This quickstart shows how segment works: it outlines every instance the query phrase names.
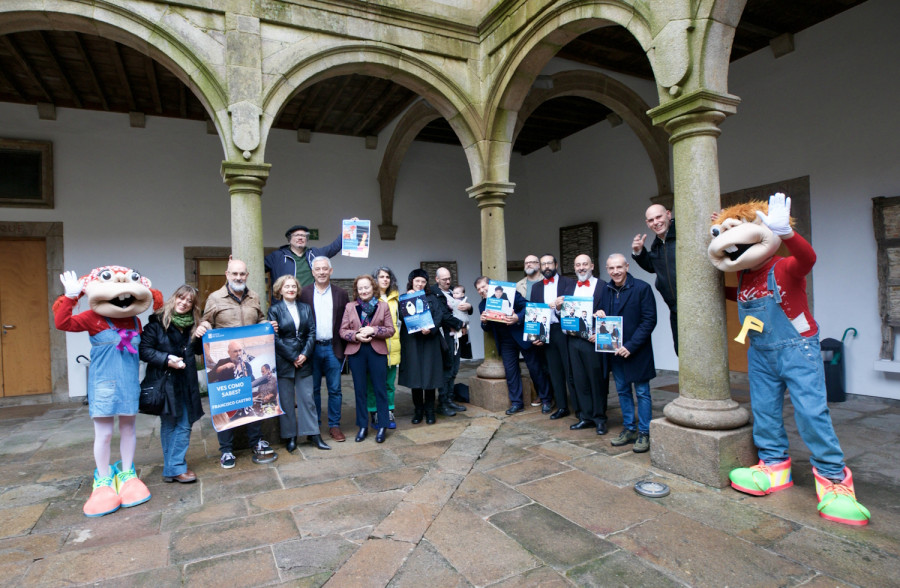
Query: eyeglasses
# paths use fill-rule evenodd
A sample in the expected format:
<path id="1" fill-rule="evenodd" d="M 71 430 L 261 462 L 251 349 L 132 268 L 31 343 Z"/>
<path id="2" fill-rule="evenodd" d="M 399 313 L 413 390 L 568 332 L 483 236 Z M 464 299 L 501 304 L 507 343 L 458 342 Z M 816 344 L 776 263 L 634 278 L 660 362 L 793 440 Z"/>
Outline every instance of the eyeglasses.
<path id="1" fill-rule="evenodd" d="M 541 262 L 540 265 L 542 267 L 550 267 L 556 265 L 555 262 Z"/>
<path id="2" fill-rule="evenodd" d="M 527 265 L 536 265 L 534 264 L 540 265 L 540 262 L 535 260 L 536 261 L 525 261 L 524 264 Z"/>

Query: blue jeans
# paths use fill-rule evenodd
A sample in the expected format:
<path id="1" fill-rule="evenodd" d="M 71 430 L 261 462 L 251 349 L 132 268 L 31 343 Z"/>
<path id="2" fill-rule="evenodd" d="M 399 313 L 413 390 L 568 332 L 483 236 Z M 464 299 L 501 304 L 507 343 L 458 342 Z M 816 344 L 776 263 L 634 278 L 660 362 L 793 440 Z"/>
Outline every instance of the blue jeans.
<path id="1" fill-rule="evenodd" d="M 321 381 L 324 374 L 328 393 L 327 414 L 329 428 L 340 426 L 342 397 L 341 386 L 341 361 L 335 356 L 331 345 L 322 345 L 316 344 L 313 356 L 313 395 L 316 407 L 316 412 L 319 424 L 321 424 Z"/>
<path id="2" fill-rule="evenodd" d="M 188 419 L 187 403 L 183 401 L 181 415 L 176 417 L 160 415 L 160 436 L 164 462 L 162 475 L 166 477 L 174 477 L 183 474 L 187 471 L 186 454 L 189 444 L 191 429 Z"/>
<path id="3" fill-rule="evenodd" d="M 632 395 L 631 384 L 625 381 L 624 366 L 620 361 L 612 361 L 611 364 L 622 413 L 624 427 L 631 432 L 635 430 L 634 420 L 635 416 L 634 399 Z M 649 426 L 652 416 L 652 405 L 649 381 L 634 382 L 634 391 L 637 397 L 637 407 L 638 425 L 637 429 L 640 433 L 649 435 Z"/>

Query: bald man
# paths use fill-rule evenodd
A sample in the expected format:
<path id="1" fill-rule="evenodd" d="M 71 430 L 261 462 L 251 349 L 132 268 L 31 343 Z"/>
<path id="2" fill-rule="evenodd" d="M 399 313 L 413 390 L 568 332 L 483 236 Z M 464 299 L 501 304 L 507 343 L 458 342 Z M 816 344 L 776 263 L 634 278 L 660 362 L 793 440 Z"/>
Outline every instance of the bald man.
<path id="1" fill-rule="evenodd" d="M 246 286 L 249 273 L 245 262 L 235 259 L 230 259 L 225 273 L 226 284 L 207 298 L 202 320 L 209 322 L 212 329 L 243 326 L 267 322 L 266 316 L 262 311 L 258 295 Z M 219 362 L 214 370 L 216 380 L 231 379 L 238 377 L 253 377 L 252 373 L 242 373 L 250 368 L 250 364 L 245 362 L 242 357 L 243 348 L 239 342 L 235 341 L 229 344 L 228 353 L 230 357 Z M 256 463 L 270 463 L 278 457 L 269 445 L 262 437 L 261 424 L 257 421 L 247 425 L 247 434 L 253 453 L 252 460 Z M 220 465 L 226 469 L 235 467 L 235 457 L 233 453 L 234 428 L 217 432 L 221 452 Z M 226 363 L 232 367 L 226 368 Z"/>
<path id="2" fill-rule="evenodd" d="M 647 234 L 639 234 L 634 237 L 632 244 L 632 257 L 641 268 L 650 273 L 656 273 L 655 286 L 669 308 L 670 314 L 670 322 L 676 353 L 678 353 L 677 310 L 675 221 L 670 210 L 659 204 L 649 206 L 645 213 L 645 219 L 648 227 L 656 236 L 648 252 L 644 247 Z"/>

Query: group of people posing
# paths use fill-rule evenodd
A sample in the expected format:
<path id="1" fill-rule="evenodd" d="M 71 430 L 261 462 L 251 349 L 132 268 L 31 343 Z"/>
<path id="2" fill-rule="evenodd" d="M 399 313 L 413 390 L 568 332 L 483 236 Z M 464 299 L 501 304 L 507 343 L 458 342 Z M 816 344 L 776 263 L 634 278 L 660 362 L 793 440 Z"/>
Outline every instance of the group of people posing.
<path id="1" fill-rule="evenodd" d="M 355 278 L 351 293 L 331 281 L 333 269 L 330 258 L 341 251 L 341 238 L 322 248 L 307 247 L 309 229 L 297 224 L 286 231 L 287 244 L 265 257 L 265 268 L 272 281 L 271 304 L 264 315 L 259 296 L 247 287 L 248 269 L 243 260 L 229 259 L 225 275 L 226 285 L 209 295 L 202 313 L 197 303 L 197 289 L 181 285 L 158 313 L 151 317 L 140 344 L 140 358 L 148 363 L 148 373 L 168 370 L 171 375 L 166 381 L 167 401 L 161 424 L 165 480 L 187 483 L 197 480 L 185 461 L 192 423 L 202 416 L 194 355 L 202 352 L 200 339 L 207 330 L 270 322 L 275 330 L 276 367 L 279 401 L 284 414 L 279 416 L 280 435 L 288 452 L 296 451 L 298 441 L 305 436 L 310 444 L 324 451 L 331 448 L 320 435 L 322 415 L 321 384 L 324 376 L 327 393 L 325 413 L 330 438 L 338 443 L 347 440 L 341 428 L 341 370 L 345 359 L 352 375 L 356 404 L 356 442 L 362 442 L 373 432 L 377 443 L 385 442 L 388 430 L 396 428 L 394 399 L 397 384 L 411 388 L 414 405 L 413 423 L 435 424 L 436 414 L 451 416 L 467 408 L 453 401 L 452 393 L 460 359 L 460 338 L 465 335 L 472 306 L 465 300 L 464 289 L 451 287 L 451 271 L 440 267 L 430 288 L 427 272 L 418 268 L 410 272 L 403 293 L 424 290 L 436 327 L 409 333 L 398 312 L 400 289 L 395 273 L 386 265 Z M 245 425 L 254 463 L 269 463 L 276 458 L 275 450 L 263 437 L 260 420 Z M 232 379 L 248 368 L 236 348 L 233 356 L 229 347 L 229 357 L 218 362 L 212 371 L 216 380 Z M 234 427 L 217 432 L 222 468 L 235 467 Z"/>

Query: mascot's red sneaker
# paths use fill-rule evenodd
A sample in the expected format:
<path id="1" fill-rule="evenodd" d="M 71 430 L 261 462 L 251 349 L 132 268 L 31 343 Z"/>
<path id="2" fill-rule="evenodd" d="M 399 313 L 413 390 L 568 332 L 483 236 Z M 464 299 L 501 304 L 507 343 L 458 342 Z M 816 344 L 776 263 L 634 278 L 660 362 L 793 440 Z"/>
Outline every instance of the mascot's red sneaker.
<path id="1" fill-rule="evenodd" d="M 97 517 L 112 513 L 119 509 L 121 505 L 121 499 L 116 490 L 114 479 L 114 469 L 112 475 L 101 478 L 97 470 L 95 469 L 92 494 L 83 507 L 84 514 L 89 517 Z"/>
<path id="2" fill-rule="evenodd" d="M 123 507 L 130 507 L 138 505 L 148 501 L 151 497 L 151 493 L 146 486 L 136 475 L 134 465 L 127 471 L 121 471 L 121 460 L 112 466 L 116 481 L 116 488 Z"/>
<path id="3" fill-rule="evenodd" d="M 732 487 L 739 491 L 753 495 L 761 496 L 791 487 L 793 484 L 791 472 L 791 458 L 782 462 L 770 465 L 766 465 L 761 459 L 757 465 L 746 468 L 737 468 L 729 473 Z"/>
<path id="4" fill-rule="evenodd" d="M 870 518 L 870 511 L 856 501 L 855 491 L 851 471 L 846 466 L 843 471 L 845 478 L 840 482 L 835 482 L 820 475 L 815 467 L 813 467 L 817 496 L 819 502 L 817 506 L 820 516 L 828 520 L 851 525 L 866 525 Z"/>

